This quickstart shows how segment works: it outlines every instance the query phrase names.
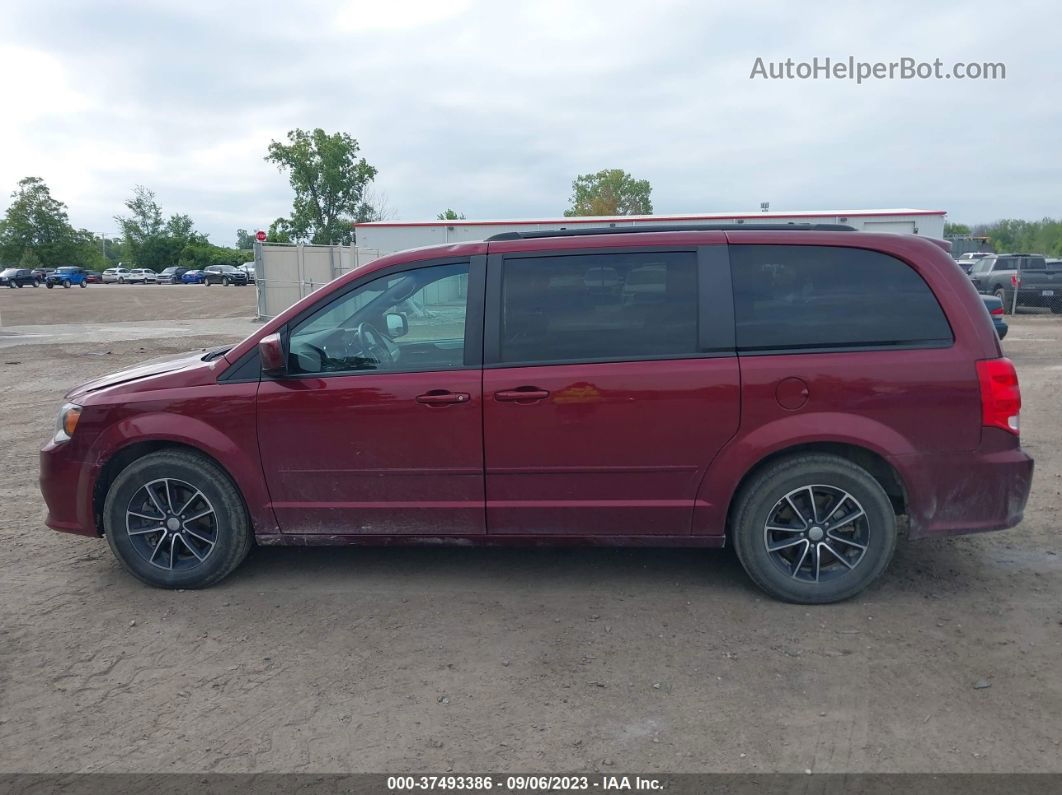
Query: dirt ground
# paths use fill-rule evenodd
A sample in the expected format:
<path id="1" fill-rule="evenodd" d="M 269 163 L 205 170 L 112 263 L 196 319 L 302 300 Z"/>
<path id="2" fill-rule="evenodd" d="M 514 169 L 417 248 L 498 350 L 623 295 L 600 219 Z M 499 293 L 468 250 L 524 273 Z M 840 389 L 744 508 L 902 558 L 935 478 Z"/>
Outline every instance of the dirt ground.
<path id="1" fill-rule="evenodd" d="M 1062 552 L 1057 515 L 1062 503 L 1062 318 L 1024 313 L 1015 319 L 1004 349 L 1018 364 L 1024 394 L 1023 441 L 1038 461 L 1033 493 L 1024 524 L 1010 532 L 906 544 L 880 582 L 860 598 L 838 605 L 810 608 L 772 602 L 750 585 L 731 552 L 650 549 L 258 548 L 232 577 L 209 591 L 168 592 L 149 589 L 121 572 L 103 541 L 49 532 L 37 483 L 37 449 L 50 434 L 63 393 L 76 383 L 155 355 L 224 342 L 233 335 L 91 340 L 9 337 L 0 355 L 0 469 L 0 772 L 195 772 L 692 771 L 943 772 L 1062 771 Z M 6 326 L 248 316 L 254 290 L 111 286 L 69 291 L 0 291 L 0 317 Z"/>

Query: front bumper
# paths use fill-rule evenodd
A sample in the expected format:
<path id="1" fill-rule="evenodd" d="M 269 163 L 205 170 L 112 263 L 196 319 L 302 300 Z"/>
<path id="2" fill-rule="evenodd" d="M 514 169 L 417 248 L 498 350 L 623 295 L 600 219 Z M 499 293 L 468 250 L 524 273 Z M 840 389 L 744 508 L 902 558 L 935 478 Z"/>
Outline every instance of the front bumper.
<path id="1" fill-rule="evenodd" d="M 50 442 L 40 451 L 40 488 L 48 510 L 45 523 L 49 528 L 60 531 L 91 536 L 98 535 L 92 507 L 92 485 L 95 481 L 96 469 L 91 463 L 80 461 L 69 454 L 69 448 L 64 444 L 57 445 Z"/>

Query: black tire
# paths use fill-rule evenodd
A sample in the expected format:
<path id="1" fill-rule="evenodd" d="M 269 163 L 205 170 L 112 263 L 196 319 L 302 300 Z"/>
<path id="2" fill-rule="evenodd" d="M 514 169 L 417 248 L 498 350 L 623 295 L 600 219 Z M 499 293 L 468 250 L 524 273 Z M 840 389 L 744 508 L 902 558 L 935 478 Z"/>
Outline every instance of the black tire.
<path id="1" fill-rule="evenodd" d="M 53 289 L 54 285 L 52 282 L 47 282 L 46 284 L 46 288 L 49 289 Z"/>
<path id="2" fill-rule="evenodd" d="M 16 283 L 15 286 L 19 289 L 21 289 L 24 285 L 20 282 L 18 283 Z"/>
<path id="3" fill-rule="evenodd" d="M 1062 314 L 1062 302 L 1058 301 L 1055 301 L 1050 304 L 1050 309 L 1053 314 Z"/>
<path id="4" fill-rule="evenodd" d="M 230 282 L 228 278 L 229 277 L 223 277 L 222 282 L 222 286 L 229 286 Z"/>
<path id="5" fill-rule="evenodd" d="M 743 488 L 737 497 L 730 531 L 738 557 L 752 580 L 767 593 L 780 600 L 803 604 L 821 604 L 841 601 L 861 592 L 882 574 L 891 560 L 897 543 L 896 514 L 882 486 L 868 472 L 846 459 L 828 454 L 808 454 L 790 457 L 768 466 Z M 830 524 L 815 517 L 807 533 L 786 529 L 778 534 L 766 528 L 779 514 L 775 513 L 788 495 L 808 511 L 804 488 L 812 486 L 822 493 L 845 492 L 854 503 L 844 503 L 840 520 Z M 806 555 L 812 548 L 819 557 L 823 568 L 814 572 L 819 581 L 810 580 L 814 560 L 796 559 L 801 549 Z M 833 548 L 860 557 L 842 566 Z M 860 554 L 856 543 L 837 542 L 838 533 L 853 541 L 858 537 L 864 548 Z M 845 520 L 845 516 L 854 516 L 856 507 L 862 509 L 865 519 Z M 832 506 L 828 502 L 813 509 L 828 513 Z M 794 538 L 792 551 L 777 549 Z M 773 552 L 768 550 L 768 542 L 777 546 Z"/>
<path id="6" fill-rule="evenodd" d="M 206 287 L 211 285 L 211 280 L 210 282 L 209 278 L 204 278 L 203 283 Z"/>
<path id="7" fill-rule="evenodd" d="M 1000 299 L 1003 305 L 1004 314 L 1011 314 L 1010 307 L 1008 303 L 1005 289 L 1002 287 L 998 287 L 993 291 L 994 296 Z"/>
<path id="8" fill-rule="evenodd" d="M 240 494 L 226 473 L 205 456 L 182 450 L 163 450 L 138 459 L 121 471 L 108 490 L 103 513 L 105 535 L 114 555 L 128 572 L 145 583 L 159 588 L 203 588 L 217 583 L 233 571 L 245 558 L 252 545 L 250 523 Z M 177 495 L 182 487 L 176 485 L 171 503 L 182 503 L 192 488 L 202 495 L 204 503 L 194 503 L 191 511 L 204 505 L 212 510 L 214 530 L 208 531 L 198 525 L 199 532 L 214 539 L 209 548 L 194 539 L 203 537 L 194 534 L 186 535 L 188 529 L 183 521 L 178 532 L 130 534 L 130 523 L 144 520 L 127 518 L 127 511 L 146 503 L 138 503 L 147 485 L 165 479 L 189 487 Z M 157 564 L 150 561 L 145 550 L 154 548 L 157 540 L 164 553 Z M 187 543 L 178 544 L 174 536 L 187 538 L 205 554 L 193 556 Z M 170 559 L 172 568 L 164 567 L 167 538 L 175 556 Z M 163 516 L 171 511 L 174 519 L 182 507 L 164 504 Z"/>
<path id="9" fill-rule="evenodd" d="M 125 284 L 125 280 L 124 277 L 119 277 L 117 281 L 118 284 Z"/>
<path id="10" fill-rule="evenodd" d="M 81 281 L 83 282 L 80 282 L 79 287 L 84 288 L 88 285 L 87 284 L 85 281 Z"/>
<path id="11" fill-rule="evenodd" d="M 68 289 L 71 287 L 71 283 L 67 280 L 63 280 L 62 282 L 62 286 L 64 289 Z"/>

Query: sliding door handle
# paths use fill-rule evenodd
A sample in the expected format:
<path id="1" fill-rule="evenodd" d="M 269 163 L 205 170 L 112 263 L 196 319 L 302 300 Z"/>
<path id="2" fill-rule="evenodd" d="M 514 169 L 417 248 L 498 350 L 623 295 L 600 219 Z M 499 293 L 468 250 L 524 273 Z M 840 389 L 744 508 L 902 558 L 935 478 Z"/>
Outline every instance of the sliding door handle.
<path id="1" fill-rule="evenodd" d="M 549 391 L 533 387 L 521 387 L 516 389 L 499 391 L 494 393 L 495 400 L 512 402 L 517 401 L 533 401 L 542 400 L 549 397 Z"/>

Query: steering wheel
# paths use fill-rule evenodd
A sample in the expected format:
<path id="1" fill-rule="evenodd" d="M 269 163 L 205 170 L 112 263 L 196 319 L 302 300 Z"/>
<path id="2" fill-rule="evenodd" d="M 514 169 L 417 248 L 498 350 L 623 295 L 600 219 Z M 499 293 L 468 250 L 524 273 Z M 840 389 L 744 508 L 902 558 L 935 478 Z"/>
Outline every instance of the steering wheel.
<path id="1" fill-rule="evenodd" d="M 360 341 L 363 353 L 367 356 L 374 359 L 381 365 L 390 365 L 394 363 L 394 358 L 391 351 L 384 343 L 381 335 L 369 322 L 363 322 L 356 328 L 356 333 Z"/>

